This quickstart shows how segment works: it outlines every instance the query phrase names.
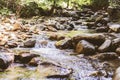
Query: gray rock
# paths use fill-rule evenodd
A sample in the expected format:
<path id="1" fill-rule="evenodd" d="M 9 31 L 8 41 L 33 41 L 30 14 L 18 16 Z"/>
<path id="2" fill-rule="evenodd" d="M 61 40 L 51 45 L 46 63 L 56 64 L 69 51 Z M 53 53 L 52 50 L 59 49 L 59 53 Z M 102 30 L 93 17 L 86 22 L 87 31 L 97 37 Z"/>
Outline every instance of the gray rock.
<path id="1" fill-rule="evenodd" d="M 118 46 L 119 48 L 120 42 L 120 38 L 115 38 L 117 39 L 113 39 L 112 44 L 112 49 L 115 50 Z"/>
<path id="2" fill-rule="evenodd" d="M 80 35 L 75 35 L 72 39 L 72 41 L 75 43 L 77 43 L 81 40 L 86 40 L 91 43 L 98 45 L 102 44 L 105 40 L 105 38 L 104 34 L 78 34 Z"/>
<path id="3" fill-rule="evenodd" d="M 62 49 L 69 49 L 73 48 L 73 45 L 71 39 L 65 39 L 63 40 L 57 41 L 55 44 L 56 47 Z"/>
<path id="4" fill-rule="evenodd" d="M 114 76 L 112 80 L 120 80 L 120 67 L 118 67 L 115 72 L 114 75 Z"/>
<path id="5" fill-rule="evenodd" d="M 109 50 L 112 42 L 112 41 L 108 39 L 106 40 L 105 41 L 98 49 L 98 51 L 103 52 L 105 52 Z"/>
<path id="6" fill-rule="evenodd" d="M 120 32 L 120 24 L 110 24 L 109 27 L 110 30 L 114 32 Z"/>
<path id="7" fill-rule="evenodd" d="M 120 48 L 119 46 L 116 50 L 116 52 L 120 57 Z"/>
<path id="8" fill-rule="evenodd" d="M 24 47 L 31 48 L 29 47 L 34 47 L 36 42 L 36 40 L 28 40 L 24 42 Z"/>
<path id="9" fill-rule="evenodd" d="M 75 50 L 77 53 L 82 54 L 80 53 L 87 55 L 91 55 L 95 53 L 95 49 L 94 45 L 84 40 L 82 40 L 79 42 L 78 43 Z"/>
<path id="10" fill-rule="evenodd" d="M 13 53 L 9 53 L 4 52 L 0 53 L 0 70 L 3 71 L 6 69 L 13 63 L 14 59 L 14 54 Z"/>
<path id="11" fill-rule="evenodd" d="M 103 53 L 100 53 L 97 55 L 96 56 L 97 59 L 104 60 L 111 60 L 118 59 L 118 55 L 114 52 L 107 52 Z"/>

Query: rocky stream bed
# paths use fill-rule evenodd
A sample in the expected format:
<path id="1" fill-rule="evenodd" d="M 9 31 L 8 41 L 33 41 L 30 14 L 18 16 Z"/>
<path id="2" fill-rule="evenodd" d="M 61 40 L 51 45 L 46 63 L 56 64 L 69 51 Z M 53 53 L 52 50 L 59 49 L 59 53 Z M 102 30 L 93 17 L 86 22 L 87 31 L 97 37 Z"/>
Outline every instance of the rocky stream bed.
<path id="1" fill-rule="evenodd" d="M 42 16 L 42 17 L 37 16 L 30 19 L 23 19 L 17 18 L 13 15 L 7 16 L 0 16 L 0 80 L 113 80 L 119 80 L 120 78 L 120 72 L 118 67 L 120 66 L 120 61 L 119 57 L 120 53 L 120 24 L 111 22 L 106 11 L 101 10 L 97 12 L 94 12 L 90 10 L 79 12 L 81 11 L 72 11 L 64 12 L 64 14 L 60 17 L 46 17 Z M 116 69 L 116 74 L 115 72 Z"/>

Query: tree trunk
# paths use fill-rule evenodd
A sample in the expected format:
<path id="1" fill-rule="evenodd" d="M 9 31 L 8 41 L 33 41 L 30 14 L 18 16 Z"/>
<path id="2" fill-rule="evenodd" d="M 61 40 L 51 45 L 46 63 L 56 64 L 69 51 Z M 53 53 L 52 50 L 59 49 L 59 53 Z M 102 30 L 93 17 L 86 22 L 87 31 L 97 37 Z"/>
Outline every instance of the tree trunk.
<path id="1" fill-rule="evenodd" d="M 69 8 L 70 0 L 68 0 L 67 4 L 67 8 Z"/>

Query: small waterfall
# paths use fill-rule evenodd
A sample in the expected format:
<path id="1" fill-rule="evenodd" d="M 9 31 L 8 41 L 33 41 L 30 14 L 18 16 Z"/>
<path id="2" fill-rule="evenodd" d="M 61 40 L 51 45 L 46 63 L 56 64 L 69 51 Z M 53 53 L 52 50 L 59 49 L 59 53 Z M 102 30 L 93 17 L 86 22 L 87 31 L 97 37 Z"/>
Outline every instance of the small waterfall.
<path id="1" fill-rule="evenodd" d="M 48 40 L 40 40 L 36 42 L 35 48 L 56 48 L 54 44 L 56 43 Z"/>
<path id="2" fill-rule="evenodd" d="M 36 36 L 36 41 L 35 48 L 56 48 L 54 44 L 55 44 L 55 41 L 50 41 L 45 34 L 40 35 L 42 36 Z"/>

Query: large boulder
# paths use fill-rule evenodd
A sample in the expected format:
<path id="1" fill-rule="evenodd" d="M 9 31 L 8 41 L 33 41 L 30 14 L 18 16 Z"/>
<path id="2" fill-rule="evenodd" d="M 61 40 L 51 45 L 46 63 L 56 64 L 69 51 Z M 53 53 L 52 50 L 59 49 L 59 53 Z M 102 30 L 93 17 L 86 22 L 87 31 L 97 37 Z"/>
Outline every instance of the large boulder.
<path id="1" fill-rule="evenodd" d="M 39 57 L 39 55 L 30 53 L 25 53 L 18 55 L 19 61 L 24 64 L 26 64 L 30 62 L 34 57 Z"/>
<path id="2" fill-rule="evenodd" d="M 33 39 L 29 40 L 28 40 L 24 42 L 24 47 L 29 48 L 34 47 L 36 42 L 36 40 L 31 40 Z"/>
<path id="3" fill-rule="evenodd" d="M 87 41 L 97 45 L 101 45 L 105 40 L 105 38 L 104 34 L 99 34 L 95 33 L 97 34 L 83 34 L 75 35 L 72 39 L 73 42 L 76 43 L 77 43 L 81 40 L 87 40 Z"/>
<path id="4" fill-rule="evenodd" d="M 55 44 L 56 47 L 62 49 L 69 49 L 73 48 L 72 40 L 70 39 L 65 39 L 63 40 L 57 41 Z"/>
<path id="5" fill-rule="evenodd" d="M 105 41 L 98 49 L 98 51 L 103 52 L 105 52 L 109 50 L 112 42 L 112 41 L 108 39 L 106 40 Z"/>
<path id="6" fill-rule="evenodd" d="M 105 60 L 109 60 L 118 59 L 118 55 L 114 52 L 103 52 L 105 53 L 100 53 L 95 56 L 96 58 L 104 61 Z"/>
<path id="7" fill-rule="evenodd" d="M 14 59 L 14 55 L 15 54 L 11 53 L 6 52 L 8 53 L 4 52 L 3 52 L 1 53 L 0 54 L 0 70 L 3 71 L 6 69 L 13 63 Z"/>
<path id="8" fill-rule="evenodd" d="M 91 55 L 95 53 L 95 46 L 92 44 L 84 40 L 80 40 L 82 41 L 79 41 L 76 47 L 75 51 L 80 54 L 82 53 L 83 54 L 87 55 Z"/>
<path id="9" fill-rule="evenodd" d="M 110 24 L 109 27 L 110 31 L 115 32 L 120 32 L 120 24 Z"/>

